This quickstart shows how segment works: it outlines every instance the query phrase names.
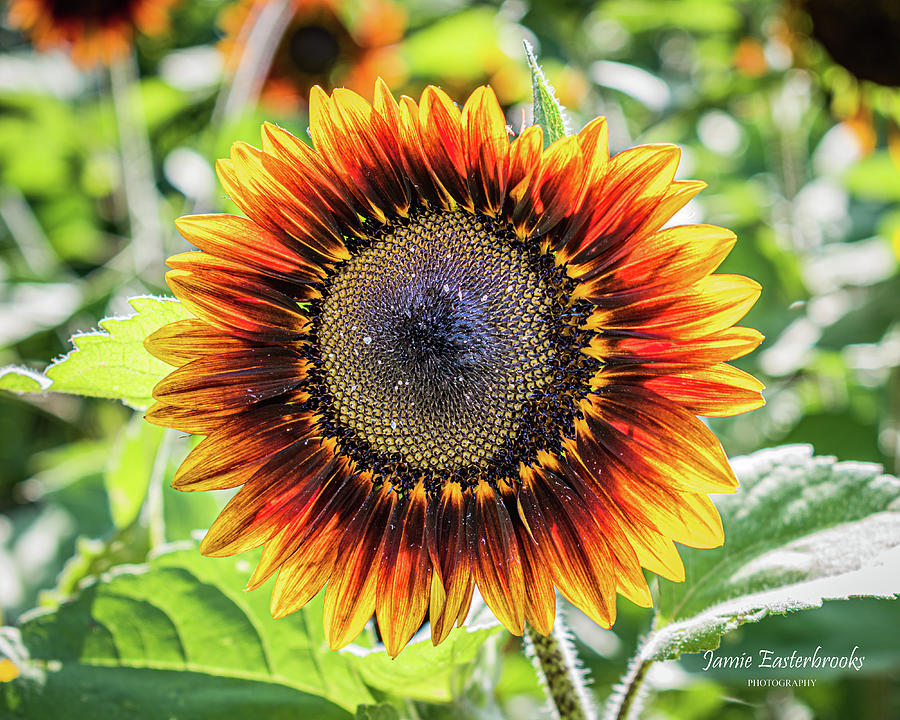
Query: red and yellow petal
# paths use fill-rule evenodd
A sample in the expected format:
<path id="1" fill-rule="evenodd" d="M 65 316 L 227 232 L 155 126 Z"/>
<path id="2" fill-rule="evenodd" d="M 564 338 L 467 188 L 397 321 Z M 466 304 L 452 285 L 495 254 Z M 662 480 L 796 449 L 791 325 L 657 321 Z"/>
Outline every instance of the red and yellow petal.
<path id="1" fill-rule="evenodd" d="M 471 492 L 466 520 L 466 531 L 474 578 L 486 605 L 512 634 L 521 635 L 524 630 L 524 579 L 520 549 L 513 524 L 508 511 L 497 493 L 488 483 L 481 481 Z"/>
<path id="2" fill-rule="evenodd" d="M 429 605 L 429 592 L 431 585 L 432 568 L 426 536 L 426 511 L 427 499 L 424 484 L 420 482 L 412 491 L 396 502 L 388 523 L 378 569 L 376 605 L 375 610 L 380 632 L 388 654 L 393 658 L 403 649 L 421 625 Z"/>
<path id="3" fill-rule="evenodd" d="M 379 488 L 373 489 L 357 513 L 347 525 L 337 550 L 340 562 L 336 564 L 326 588 L 324 599 L 324 623 L 326 638 L 331 648 L 335 650 L 342 648 L 357 637 L 376 609 L 378 568 L 383 546 L 385 530 L 397 498 L 386 482 Z"/>

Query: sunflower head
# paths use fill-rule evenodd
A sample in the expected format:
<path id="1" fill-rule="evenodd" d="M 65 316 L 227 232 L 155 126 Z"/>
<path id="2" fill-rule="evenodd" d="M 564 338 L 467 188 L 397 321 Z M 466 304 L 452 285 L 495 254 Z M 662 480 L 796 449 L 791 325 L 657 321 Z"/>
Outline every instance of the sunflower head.
<path id="1" fill-rule="evenodd" d="M 66 49 L 77 63 L 88 67 L 101 62 L 108 64 L 129 52 L 135 33 L 158 34 L 168 27 L 169 10 L 178 0 L 10 0 L 8 13 L 10 24 L 25 31 L 39 50 L 60 47 Z"/>
<path id="2" fill-rule="evenodd" d="M 277 617 L 296 611 L 323 588 L 327 637 L 335 649 L 353 640 L 374 612 L 388 652 L 396 656 L 428 616 L 435 645 L 466 617 L 475 587 L 505 627 L 521 635 L 525 622 L 547 634 L 554 623 L 556 589 L 605 628 L 615 619 L 617 592 L 644 607 L 652 603 L 641 567 L 679 581 L 685 574 L 673 541 L 704 548 L 722 543 L 722 527 L 708 492 L 732 492 L 737 484 L 718 442 L 696 415 L 732 415 L 762 405 L 759 382 L 726 362 L 746 354 L 762 340 L 758 332 L 734 326 L 758 298 L 759 285 L 741 276 L 712 274 L 734 244 L 734 233 L 711 225 L 664 226 L 704 185 L 674 178 L 680 150 L 670 145 L 643 145 L 609 157 L 603 118 L 544 149 L 541 127 L 530 127 L 512 141 L 493 91 L 479 87 L 460 109 L 437 87 L 398 102 L 380 81 L 372 105 L 349 90 L 311 91 L 310 124 L 314 149 L 277 126 L 263 126 L 261 150 L 238 142 L 217 170 L 228 195 L 247 216 L 213 215 L 181 218 L 178 229 L 199 251 L 174 256 L 167 279 L 174 294 L 198 317 L 163 327 L 146 341 L 151 352 L 177 368 L 156 386 L 149 421 L 206 436 L 180 468 L 173 484 L 187 491 L 240 487 L 202 542 L 203 552 L 217 557 L 264 546 L 250 588 L 276 575 L 271 608 Z"/>

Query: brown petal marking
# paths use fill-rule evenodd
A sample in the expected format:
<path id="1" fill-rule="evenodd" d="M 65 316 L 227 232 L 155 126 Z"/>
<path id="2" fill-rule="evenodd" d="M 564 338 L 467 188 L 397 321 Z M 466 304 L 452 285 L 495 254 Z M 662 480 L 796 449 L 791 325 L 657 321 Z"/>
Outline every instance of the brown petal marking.
<path id="1" fill-rule="evenodd" d="M 207 253 L 242 264 L 259 273 L 284 280 L 306 283 L 318 283 L 325 277 L 325 271 L 316 261 L 322 258 L 317 252 L 311 262 L 304 253 L 305 247 L 268 232 L 249 219 L 237 216 L 220 214 L 186 216 L 175 221 L 178 230 L 186 240 Z"/>
<path id="2" fill-rule="evenodd" d="M 205 321 L 227 332 L 258 343 L 274 342 L 283 344 L 305 336 L 308 322 L 295 301 L 274 289 L 242 280 L 232 275 L 210 271 L 196 272 L 177 268 L 166 273 L 167 282 L 174 295 L 193 313 Z"/>
<path id="3" fill-rule="evenodd" d="M 439 499 L 429 501 L 426 515 L 427 545 L 433 569 L 430 609 L 430 618 L 433 644 L 438 645 L 446 638 L 464 607 L 468 607 L 472 592 L 470 588 L 471 568 L 468 552 L 465 521 L 466 516 L 465 507 L 466 500 L 459 483 L 452 482 L 446 484 Z"/>
<path id="4" fill-rule="evenodd" d="M 254 348 L 242 351 L 221 353 L 199 358 L 173 371 L 156 385 L 153 392 L 156 399 L 171 405 L 214 410 L 235 407 L 244 408 L 267 399 L 287 393 L 297 387 L 306 378 L 306 361 L 293 351 L 282 348 Z"/>
<path id="5" fill-rule="evenodd" d="M 327 641 L 333 650 L 342 648 L 354 639 L 361 631 L 374 612 L 376 604 L 376 585 L 385 529 L 397 496 L 386 483 L 379 488 L 373 489 L 356 515 L 349 523 L 338 546 L 336 563 L 326 588 L 324 600 L 324 624 Z"/>
<path id="6" fill-rule="evenodd" d="M 524 630 L 524 579 L 518 542 L 512 522 L 505 507 L 491 486 L 482 480 L 472 492 L 473 500 L 466 519 L 466 529 L 469 549 L 475 580 L 485 602 L 494 614 L 509 631 L 520 636 Z"/>
<path id="7" fill-rule="evenodd" d="M 466 166 L 461 114 L 459 109 L 443 91 L 433 86 L 429 86 L 423 91 L 419 105 L 419 124 L 420 138 L 424 152 L 433 173 L 455 202 L 470 210 L 474 210 L 474 205 L 468 190 Z"/>
<path id="8" fill-rule="evenodd" d="M 260 467 L 280 452 L 305 439 L 313 440 L 320 432 L 308 411 L 293 410 L 280 404 L 276 406 L 268 406 L 244 413 L 220 426 L 191 451 L 176 473 L 172 485 L 177 489 L 190 492 L 206 490 L 231 488 L 242 484 Z"/>
<path id="9" fill-rule="evenodd" d="M 378 573 L 377 586 L 376 613 L 378 624 L 388 655 L 395 657 L 406 645 L 420 626 L 428 609 L 432 570 L 426 538 L 426 525 L 425 518 L 427 501 L 424 485 L 421 481 L 416 487 L 396 503 L 387 526 Z"/>
<path id="10" fill-rule="evenodd" d="M 467 185 L 476 209 L 493 216 L 502 208 L 507 186 L 509 155 L 510 146 L 505 117 L 494 93 L 488 86 L 476 88 L 465 105 L 461 116 L 467 173 Z"/>
<path id="11" fill-rule="evenodd" d="M 238 351 L 250 349 L 253 345 L 247 341 L 224 332 L 199 319 L 187 319 L 166 324 L 149 335 L 144 341 L 144 346 L 151 355 L 171 365 L 179 367 L 193 360 L 211 353 Z"/>

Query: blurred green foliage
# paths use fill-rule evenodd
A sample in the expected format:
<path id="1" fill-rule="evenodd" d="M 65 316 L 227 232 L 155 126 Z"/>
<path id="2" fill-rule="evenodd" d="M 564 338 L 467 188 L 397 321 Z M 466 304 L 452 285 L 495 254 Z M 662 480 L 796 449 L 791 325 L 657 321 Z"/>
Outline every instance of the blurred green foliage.
<path id="1" fill-rule="evenodd" d="M 521 41 L 532 42 L 576 129 L 600 113 L 608 117 L 613 151 L 641 142 L 674 142 L 684 148 L 680 176 L 702 178 L 710 185 L 677 220 L 721 224 L 736 230 L 740 241 L 721 269 L 751 276 L 764 286 L 764 295 L 745 321 L 768 336 L 763 348 L 737 363 L 767 382 L 767 406 L 746 416 L 709 421 L 731 455 L 788 442 L 811 443 L 818 454 L 879 462 L 896 474 L 900 434 L 900 173 L 887 139 L 898 119 L 879 112 L 893 96 L 868 88 L 875 111 L 860 118 L 837 114 L 841 90 L 826 53 L 803 54 L 793 42 L 782 4 L 775 0 L 507 0 L 501 3 L 454 0 L 412 0 L 403 4 L 408 26 L 399 47 L 407 79 L 397 90 L 411 93 L 434 81 L 460 97 L 482 82 L 494 83 L 516 130 L 528 110 L 532 92 Z M 11 29 L 0 29 L 0 365 L 17 364 L 43 371 L 47 361 L 70 351 L 69 336 L 96 326 L 100 317 L 130 312 L 126 297 L 163 292 L 163 256 L 187 248 L 170 221 L 185 212 L 232 210 L 214 179 L 213 165 L 235 139 L 258 143 L 259 124 L 269 118 L 302 136 L 308 123 L 303 109 L 251 103 L 226 118 L 218 110 L 220 88 L 228 83 L 214 48 L 222 34 L 216 20 L 225 0 L 181 3 L 168 35 L 137 40 L 132 107 L 140 107 L 137 129 L 149 139 L 150 205 L 163 234 L 148 263 L 145 248 L 136 247 L 119 141 L 123 123 L 106 72 L 79 70 L 62 54 L 37 54 Z M 23 397 L 0 393 L 0 608 L 7 623 L 38 603 L 39 592 L 50 605 L 85 577 L 121 562 L 140 562 L 158 541 L 184 540 L 211 522 L 224 498 L 160 491 L 155 500 L 165 519 L 154 540 L 143 508 L 129 493 L 148 484 L 153 473 L 168 479 L 188 448 L 185 438 L 171 437 L 160 468 L 130 444 L 136 432 L 131 410 L 108 402 L 59 395 Z M 794 616 L 771 618 L 726 636 L 729 651 L 859 644 L 873 659 L 862 673 L 821 677 L 814 688 L 748 688 L 742 673 L 703 673 L 696 657 L 675 662 L 651 707 L 658 718 L 900 717 L 900 650 L 879 629 L 897 626 L 897 603 L 856 599 Z M 594 691 L 601 700 L 621 674 L 650 615 L 622 600 L 617 625 L 605 632 L 571 611 L 576 647 L 595 680 Z M 531 717 L 545 702 L 530 665 L 514 638 L 499 646 L 467 688 L 474 698 L 479 688 L 510 716 Z M 440 717 L 441 710 L 422 704 L 420 717 Z"/>

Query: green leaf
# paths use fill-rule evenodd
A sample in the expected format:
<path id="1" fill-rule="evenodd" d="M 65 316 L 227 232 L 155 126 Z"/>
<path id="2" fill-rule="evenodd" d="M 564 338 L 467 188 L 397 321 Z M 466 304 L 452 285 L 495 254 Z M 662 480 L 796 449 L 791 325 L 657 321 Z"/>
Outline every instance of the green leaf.
<path id="1" fill-rule="evenodd" d="M 657 622 L 665 623 L 649 636 L 640 653 L 641 660 L 657 660 L 677 657 L 683 653 L 717 648 L 722 634 L 744 623 L 758 621 L 768 615 L 820 607 L 825 600 L 865 597 L 889 598 L 900 595 L 900 480 L 881 473 L 881 467 L 871 463 L 839 462 L 829 457 L 813 457 L 810 446 L 786 446 L 735 459 L 733 465 L 742 487 L 736 494 L 716 498 L 725 529 L 725 546 L 711 550 L 682 549 L 687 578 L 683 584 L 660 580 Z"/>
<path id="2" fill-rule="evenodd" d="M 543 129 L 545 147 L 568 134 L 568 124 L 564 109 L 556 97 L 554 90 L 537 61 L 532 46 L 526 40 L 524 44 L 528 63 L 532 75 L 533 97 L 533 121 Z"/>
<path id="3" fill-rule="evenodd" d="M 136 520 L 144 502 L 153 472 L 157 455 L 165 430 L 144 421 L 140 414 L 136 414 L 131 421 L 120 433 L 113 448 L 104 476 L 104 484 L 108 494 L 111 517 L 116 528 L 121 530 Z"/>
<path id="4" fill-rule="evenodd" d="M 349 718 L 359 705 L 376 702 L 345 653 L 329 651 L 323 632 L 321 602 L 315 599 L 305 609 L 277 622 L 270 617 L 268 592 L 242 592 L 251 567 L 246 559 L 204 559 L 192 544 L 189 549 L 169 551 L 145 565 L 120 567 L 81 591 L 76 599 L 51 612 L 32 614 L 18 629 L 6 628 L 0 636 L 0 653 L 10 656 L 23 674 L 13 682 L 0 685 L 0 717 L 56 718 L 64 707 L 67 717 L 76 719 L 122 717 L 145 719 L 232 717 L 298 718 Z"/>
<path id="5" fill-rule="evenodd" d="M 446 640 L 436 647 L 432 645 L 428 629 L 423 630 L 396 658 L 391 659 L 380 645 L 368 650 L 356 649 L 351 661 L 369 686 L 410 699 L 432 702 L 449 702 L 453 697 L 453 678 L 459 667 L 473 662 L 487 641 L 503 629 L 490 613 L 483 611 L 470 618 L 465 626 L 454 629 Z M 423 668 L 428 668 L 427 673 L 423 673 Z"/>
<path id="6" fill-rule="evenodd" d="M 185 307 L 175 299 L 144 296 L 132 298 L 129 302 L 136 311 L 135 315 L 125 318 L 108 318 L 99 322 L 104 331 L 74 335 L 72 339 L 75 349 L 48 367 L 44 375 L 16 368 L 5 368 L 0 375 L 0 388 L 17 392 L 32 392 L 49 391 L 120 400 L 137 409 L 146 409 L 152 402 L 152 388 L 159 380 L 172 371 L 172 367 L 150 355 L 143 346 L 145 337 L 165 324 L 192 317 Z"/>
<path id="7" fill-rule="evenodd" d="M 382 703 L 377 705 L 361 705 L 357 708 L 356 715 L 356 720 L 400 720 L 400 715 L 396 708 L 389 703 Z"/>
<path id="8" fill-rule="evenodd" d="M 40 393 L 48 389 L 52 381 L 40 373 L 22 367 L 8 366 L 0 369 L 0 389 L 20 394 L 25 393 Z"/>
<path id="9" fill-rule="evenodd" d="M 338 653 L 329 649 L 324 635 L 321 595 L 296 613 L 278 621 L 271 619 L 268 591 L 243 592 L 251 566 L 246 558 L 209 559 L 201 556 L 194 543 L 181 543 L 146 564 L 116 567 L 82 590 L 75 599 L 51 611 L 31 614 L 20 627 L 0 630 L 0 654 L 11 657 L 23 675 L 0 688 L 0 717 L 49 718 L 66 706 L 67 717 L 183 718 L 247 716 L 260 717 L 289 717 L 343 718 L 363 707 L 374 718 L 381 718 L 387 708 L 377 704 L 370 688 L 407 698 L 438 702 L 451 701 L 458 676 L 472 663 L 487 640 L 502 630 L 492 615 L 477 612 L 470 625 L 455 629 L 444 643 L 434 648 L 427 629 L 395 659 L 389 659 L 381 645 L 369 649 L 353 645 Z M 150 699 L 153 686 L 160 688 L 159 698 Z"/>

